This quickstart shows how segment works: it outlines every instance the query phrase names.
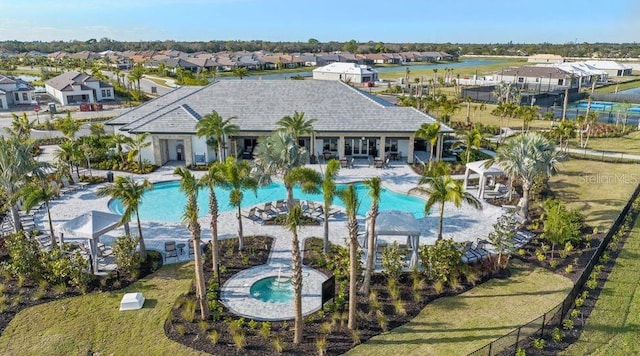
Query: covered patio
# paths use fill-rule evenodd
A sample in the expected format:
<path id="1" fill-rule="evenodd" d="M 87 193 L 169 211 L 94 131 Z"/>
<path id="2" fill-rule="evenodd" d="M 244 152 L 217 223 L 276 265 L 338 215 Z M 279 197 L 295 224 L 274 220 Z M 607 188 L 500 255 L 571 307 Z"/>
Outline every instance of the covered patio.
<path id="1" fill-rule="evenodd" d="M 378 253 L 380 248 L 386 247 L 387 245 L 379 242 L 380 237 L 388 236 L 393 237 L 402 236 L 406 236 L 406 244 L 399 244 L 407 249 L 408 254 L 408 267 L 411 269 L 418 266 L 418 262 L 419 258 L 418 253 L 419 244 L 422 227 L 419 221 L 414 217 L 412 213 L 393 210 L 380 212 L 376 220 L 376 225 L 374 243 L 374 248 L 370 249 L 366 245 L 366 238 L 364 246 L 367 250 L 367 253 Z"/>
<path id="2" fill-rule="evenodd" d="M 481 160 L 467 163 L 464 178 L 463 186 L 466 191 L 468 188 L 469 177 L 472 171 L 479 175 L 479 182 L 476 197 L 484 200 L 487 186 L 487 178 L 494 178 L 498 176 L 504 176 L 505 172 L 500 167 L 495 164 L 488 166 L 487 167 L 489 160 Z M 500 191 L 501 187 L 495 184 L 494 183 L 491 193 L 505 193 Z M 495 195 L 491 197 L 495 197 Z"/>
<path id="3" fill-rule="evenodd" d="M 60 225 L 59 230 L 66 235 L 72 237 L 85 238 L 89 240 L 91 263 L 92 270 L 95 275 L 99 269 L 98 258 L 99 260 L 98 245 L 100 236 L 121 226 L 122 216 L 114 214 L 92 210 L 91 211 L 72 219 Z M 129 232 L 129 223 L 128 221 L 123 224 L 127 235 Z"/>

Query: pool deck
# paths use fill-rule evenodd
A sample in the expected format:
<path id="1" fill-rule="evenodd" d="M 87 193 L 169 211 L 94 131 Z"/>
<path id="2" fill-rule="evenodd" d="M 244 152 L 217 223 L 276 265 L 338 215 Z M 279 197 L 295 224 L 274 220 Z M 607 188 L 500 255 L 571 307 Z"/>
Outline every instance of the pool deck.
<path id="1" fill-rule="evenodd" d="M 291 233 L 281 226 L 263 225 L 243 219 L 243 232 L 245 236 L 264 235 L 274 237 L 274 242 L 268 264 L 263 266 L 258 266 L 245 274 L 239 274 L 227 282 L 222 297 L 228 307 L 240 314 L 265 320 L 286 319 L 292 318 L 293 308 L 285 303 L 263 303 L 249 297 L 248 289 L 253 282 L 266 277 L 275 275 L 279 267 L 285 269 L 290 266 L 291 252 L 290 239 Z M 474 241 L 479 238 L 485 238 L 493 230 L 492 226 L 504 212 L 501 208 L 485 204 L 483 210 L 476 210 L 465 205 L 458 209 L 446 203 L 443 236 L 458 241 Z M 390 167 L 385 169 L 369 167 L 367 162 L 356 163 L 355 167 L 341 169 L 336 183 L 360 182 L 370 177 L 379 176 L 382 180 L 384 187 L 392 191 L 405 194 L 415 187 L 420 177 L 407 164 L 397 161 L 391 163 Z M 51 214 L 54 227 L 91 210 L 110 212 L 107 204 L 110 197 L 96 197 L 97 186 L 90 186 L 85 189 L 66 194 L 51 203 Z M 142 221 L 142 229 L 147 249 L 163 251 L 165 241 L 184 243 L 191 237 L 186 227 L 181 224 Z M 319 309 L 319 287 L 326 276 L 309 268 L 305 268 L 304 277 L 305 299 L 303 303 L 306 314 Z M 218 234 L 220 239 L 237 238 L 238 223 L 235 212 L 223 212 L 219 216 Z M 344 214 L 339 214 L 330 219 L 330 242 L 345 245 L 348 232 Z M 438 214 L 432 214 L 419 220 L 423 227 L 419 244 L 435 244 L 438 222 Z M 158 182 L 178 179 L 172 174 L 176 166 L 167 165 L 148 175 L 132 175 L 137 178 L 146 178 L 153 182 Z M 302 249 L 306 237 L 323 237 L 323 225 L 314 226 L 300 227 L 299 234 Z M 100 237 L 100 242 L 110 246 L 116 238 L 124 234 L 124 228 L 119 228 Z M 202 227 L 202 238 L 206 243 L 211 239 L 210 218 L 206 216 L 199 219 Z M 46 231 L 48 225 L 45 211 L 41 210 L 36 215 L 35 219 L 38 229 Z M 175 263 L 190 260 L 186 247 L 175 259 L 170 259 L 165 263 Z M 385 237 L 379 237 L 387 243 L 406 243 L 406 237 Z M 325 164 L 316 164 L 308 166 L 321 172 L 326 168 Z M 93 175 L 105 175 L 106 171 L 93 170 Z M 365 225 L 365 218 L 359 215 L 358 219 L 361 226 Z M 51 146 L 45 146 L 45 154 L 50 154 Z M 114 172 L 115 175 L 131 176 L 131 174 Z M 195 176 L 202 176 L 204 172 L 194 171 Z M 65 241 L 73 240 L 73 236 L 65 236 Z M 257 315 L 259 310 L 264 310 L 263 314 Z M 130 228 L 135 229 L 135 221 Z"/>

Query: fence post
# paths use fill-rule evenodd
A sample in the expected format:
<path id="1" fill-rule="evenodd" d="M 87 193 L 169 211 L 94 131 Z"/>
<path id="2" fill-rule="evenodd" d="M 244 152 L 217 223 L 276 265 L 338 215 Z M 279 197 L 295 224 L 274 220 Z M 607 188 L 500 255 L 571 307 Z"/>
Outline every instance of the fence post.
<path id="1" fill-rule="evenodd" d="M 516 338 L 515 349 L 515 353 L 517 353 L 519 346 L 519 338 L 521 330 L 521 327 L 518 327 Z"/>
<path id="2" fill-rule="evenodd" d="M 493 342 L 490 342 L 489 345 L 489 356 L 491 356 L 492 352 L 492 348 Z"/>
<path id="3" fill-rule="evenodd" d="M 540 337 L 542 338 L 544 337 L 544 333 L 546 318 L 546 314 L 547 313 L 543 314 L 543 318 L 542 322 L 541 331 Z"/>

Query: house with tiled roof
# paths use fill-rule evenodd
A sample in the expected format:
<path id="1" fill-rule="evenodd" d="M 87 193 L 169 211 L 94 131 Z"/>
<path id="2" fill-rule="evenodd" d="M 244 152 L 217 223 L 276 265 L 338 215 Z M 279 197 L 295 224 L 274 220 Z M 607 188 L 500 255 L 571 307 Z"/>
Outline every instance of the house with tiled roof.
<path id="1" fill-rule="evenodd" d="M 20 79 L 6 76 L 0 74 L 0 111 L 6 110 L 13 106 L 20 105 L 30 105 L 34 100 L 34 88 L 32 87 L 26 82 Z"/>
<path id="2" fill-rule="evenodd" d="M 305 118 L 317 120 L 314 124 L 315 134 L 300 137 L 300 143 L 312 154 L 319 157 L 358 158 L 397 156 L 410 163 L 414 162 L 414 146 L 424 147 L 423 141 L 417 142 L 414 133 L 424 123 L 429 124 L 435 122 L 434 118 L 413 108 L 396 106 L 378 97 L 338 81 L 307 80 L 303 81 L 281 80 L 222 80 L 203 87 L 180 87 L 104 123 L 114 131 L 131 137 L 148 132 L 151 145 L 142 151 L 143 159 L 157 165 L 162 165 L 169 161 L 184 161 L 185 165 L 210 162 L 216 159 L 216 148 L 207 145 L 207 138 L 195 136 L 197 122 L 214 110 L 224 118 L 236 117 L 232 122 L 240 127 L 238 133 L 224 138 L 224 155 L 249 158 L 260 137 L 267 136 L 277 128 L 276 122 L 286 116 L 303 111 Z M 442 135 L 453 133 L 452 128 L 442 125 L 441 138 L 435 146 L 438 158 L 442 151 Z"/>
<path id="3" fill-rule="evenodd" d="M 45 88 L 46 92 L 57 100 L 60 104 L 64 105 L 88 103 L 94 103 L 107 100 L 115 100 L 115 95 L 113 85 L 97 79 L 87 74 L 73 71 L 64 72 L 64 73 L 45 82 Z"/>

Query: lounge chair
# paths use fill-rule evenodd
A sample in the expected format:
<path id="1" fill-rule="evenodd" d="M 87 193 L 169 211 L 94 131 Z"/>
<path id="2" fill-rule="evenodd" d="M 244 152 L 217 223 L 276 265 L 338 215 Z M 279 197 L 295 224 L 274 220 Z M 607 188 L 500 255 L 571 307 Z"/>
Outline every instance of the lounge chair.
<path id="1" fill-rule="evenodd" d="M 347 159 L 341 159 L 339 160 L 341 168 L 348 168 L 348 163 Z"/>
<path id="2" fill-rule="evenodd" d="M 257 207 L 252 207 L 246 215 L 243 216 L 255 223 L 263 224 L 264 222 L 265 221 L 261 218 L 263 217 L 258 216 L 258 211 Z"/>
<path id="3" fill-rule="evenodd" d="M 374 166 L 376 168 L 384 168 L 384 161 L 382 160 L 376 160 Z"/>
<path id="4" fill-rule="evenodd" d="M 187 247 L 188 245 L 188 256 L 190 257 L 195 255 L 195 251 L 193 247 L 193 239 L 189 239 L 188 242 Z M 204 245 L 201 242 L 200 245 L 200 251 L 201 253 L 205 252 L 203 250 Z"/>
<path id="5" fill-rule="evenodd" d="M 276 216 L 279 214 L 278 213 L 274 208 L 272 204 L 272 202 L 266 202 L 264 208 L 262 211 L 263 214 L 266 215 L 267 218 L 271 218 Z"/>
<path id="6" fill-rule="evenodd" d="M 283 215 L 288 213 L 288 211 L 287 202 L 283 200 L 279 200 L 277 201 L 276 202 L 275 210 L 279 215 Z"/>
<path id="7" fill-rule="evenodd" d="M 178 259 L 178 255 L 175 241 L 167 241 L 169 242 L 165 242 L 164 248 L 165 254 L 165 261 L 169 258 L 173 258 Z"/>

